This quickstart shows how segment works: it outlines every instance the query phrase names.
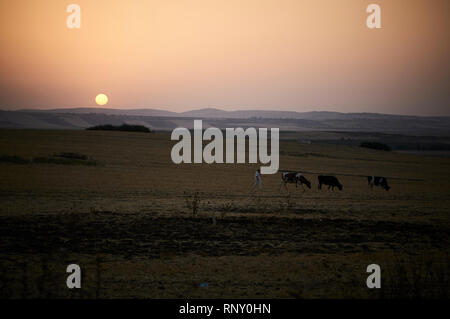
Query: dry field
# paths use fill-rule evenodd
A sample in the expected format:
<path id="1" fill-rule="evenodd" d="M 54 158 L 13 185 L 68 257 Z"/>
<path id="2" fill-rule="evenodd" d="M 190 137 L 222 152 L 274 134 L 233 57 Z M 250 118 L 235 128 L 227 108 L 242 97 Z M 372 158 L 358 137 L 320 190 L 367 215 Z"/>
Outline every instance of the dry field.
<path id="1" fill-rule="evenodd" d="M 281 141 L 280 169 L 333 174 L 378 175 L 400 178 L 388 180 L 392 190 L 369 189 L 365 177 L 337 175 L 344 187 L 342 192 L 317 189 L 317 175 L 306 174 L 313 187 L 304 192 L 289 184 L 290 193 L 279 191 L 280 174 L 263 176 L 263 190 L 252 190 L 254 170 L 260 165 L 249 164 L 221 165 L 192 164 L 174 165 L 170 158 L 171 143 L 169 134 L 80 131 L 0 130 L 0 155 L 17 156 L 24 159 L 51 157 L 55 153 L 68 152 L 85 154 L 98 165 L 59 164 L 50 162 L 28 163 L 0 162 L 0 291 L 3 298 L 343 298 L 448 298 L 450 281 L 449 265 L 450 221 L 450 159 L 383 152 L 345 146 L 302 144 L 292 141 Z M 65 267 L 71 263 L 79 263 L 83 272 L 82 290 L 67 290 Z M 382 289 L 370 290 L 366 287 L 366 266 L 373 263 L 380 264 L 382 271 Z"/>

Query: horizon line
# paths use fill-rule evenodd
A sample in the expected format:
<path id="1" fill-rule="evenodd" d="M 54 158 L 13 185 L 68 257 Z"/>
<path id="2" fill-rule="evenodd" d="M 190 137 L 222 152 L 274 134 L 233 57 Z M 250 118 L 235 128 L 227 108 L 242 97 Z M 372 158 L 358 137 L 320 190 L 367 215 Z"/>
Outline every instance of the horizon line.
<path id="1" fill-rule="evenodd" d="M 427 115 L 392 113 L 388 113 L 364 111 L 356 112 L 347 112 L 324 110 L 301 111 L 293 110 L 288 110 L 282 109 L 282 110 L 250 108 L 228 110 L 215 107 L 205 107 L 183 111 L 173 111 L 161 108 L 145 107 L 124 108 L 118 107 L 106 107 L 96 105 L 98 106 L 79 106 L 63 107 L 25 108 L 9 108 L 0 107 L 0 111 L 11 111 L 15 112 L 26 111 L 49 111 L 60 110 L 83 109 L 97 109 L 125 111 L 150 110 L 167 112 L 177 114 L 181 114 L 194 111 L 215 110 L 228 113 L 237 112 L 257 111 L 266 112 L 296 113 L 302 114 L 307 113 L 328 113 L 351 114 L 372 114 L 396 116 L 428 117 L 450 117 L 450 114 L 446 115 L 441 114 Z"/>

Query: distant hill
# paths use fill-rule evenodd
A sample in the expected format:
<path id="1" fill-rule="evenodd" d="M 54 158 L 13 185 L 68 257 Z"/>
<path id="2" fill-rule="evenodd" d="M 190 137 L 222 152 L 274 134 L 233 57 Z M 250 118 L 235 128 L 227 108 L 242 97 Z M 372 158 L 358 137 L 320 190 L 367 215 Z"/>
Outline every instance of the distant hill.
<path id="1" fill-rule="evenodd" d="M 202 109 L 184 112 L 179 114 L 189 117 L 206 118 L 226 118 L 231 119 L 254 118 L 286 119 L 332 119 L 342 117 L 346 115 L 344 113 L 330 112 L 300 112 L 288 111 L 254 110 L 226 111 L 218 109 L 212 108 L 205 108 L 207 109 Z"/>
<path id="2" fill-rule="evenodd" d="M 113 109 L 109 108 L 82 107 L 78 108 L 47 109 L 43 110 L 29 109 L 18 110 L 18 112 L 29 112 L 34 113 L 38 112 L 51 113 L 61 113 L 84 114 L 94 113 L 98 114 L 119 115 L 142 116 L 173 117 L 182 117 L 203 118 L 218 119 L 216 118 L 227 119 L 259 118 L 274 119 L 300 119 L 323 120 L 331 120 L 357 118 L 375 119 L 396 117 L 407 118 L 412 116 L 393 115 L 374 113 L 346 113 L 322 111 L 303 112 L 287 111 L 257 110 L 248 110 L 228 111 L 215 108 L 206 108 L 182 112 L 174 112 L 157 109 Z"/>
<path id="3" fill-rule="evenodd" d="M 274 119 L 299 119 L 322 120 L 357 119 L 385 119 L 400 118 L 404 119 L 408 118 L 412 119 L 417 118 L 431 118 L 427 117 L 397 115 L 374 113 L 347 113 L 323 111 L 300 112 L 290 111 L 256 110 L 248 110 L 228 111 L 215 108 L 206 108 L 182 112 L 173 112 L 164 110 L 143 108 L 139 109 L 119 109 L 88 107 L 82 107 L 78 108 L 44 109 L 26 109 L 18 110 L 17 112 L 29 112 L 34 113 L 38 112 L 51 113 L 59 113 L 88 114 L 93 113 L 98 114 L 119 115 L 142 116 L 171 117 L 190 117 L 194 118 L 225 119 L 259 118 Z"/>
<path id="4" fill-rule="evenodd" d="M 122 109 L 100 108 L 86 107 L 84 108 L 70 108 L 60 109 L 38 110 L 34 110 L 30 109 L 18 110 L 21 112 L 31 112 L 35 113 L 36 111 L 40 112 L 55 113 L 67 113 L 80 114 L 93 113 L 113 115 L 123 115 L 146 116 L 178 116 L 178 113 L 163 110 L 155 109 Z"/>
<path id="5" fill-rule="evenodd" d="M 450 117 L 431 117 L 409 116 L 369 113 L 310 112 L 300 112 L 256 110 L 227 111 L 211 108 L 190 111 L 179 113 L 155 109 L 137 109 L 74 108 L 70 109 L 0 111 L 0 128 L 27 128 L 50 129 L 84 129 L 91 126 L 108 124 L 115 125 L 127 124 L 134 125 L 142 125 L 154 130 L 171 130 L 178 126 L 191 128 L 193 124 L 192 119 L 204 119 L 204 127 L 212 126 L 221 128 L 232 127 L 277 127 L 284 131 L 348 131 L 394 133 L 413 135 L 450 136 Z"/>

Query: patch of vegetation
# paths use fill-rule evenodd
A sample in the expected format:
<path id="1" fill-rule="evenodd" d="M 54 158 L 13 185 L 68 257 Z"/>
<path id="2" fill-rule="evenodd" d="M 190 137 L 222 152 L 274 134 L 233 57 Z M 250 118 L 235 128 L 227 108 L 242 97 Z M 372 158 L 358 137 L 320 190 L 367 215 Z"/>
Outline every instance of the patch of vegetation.
<path id="1" fill-rule="evenodd" d="M 31 158 L 29 159 L 14 155 L 0 155 L 0 163 L 26 164 L 49 164 L 72 165 L 77 165 L 96 166 L 100 164 L 99 162 L 92 159 L 85 155 L 81 154 L 68 152 L 67 153 L 61 152 L 63 153 L 57 153 L 50 156 L 43 157 L 45 156 Z"/>
<path id="2" fill-rule="evenodd" d="M 23 158 L 19 156 L 13 155 L 0 155 L 0 162 L 7 163 L 26 164 L 32 163 L 31 162 L 31 160 Z"/>
<path id="3" fill-rule="evenodd" d="M 91 130 L 112 131 L 119 131 L 136 132 L 151 133 L 152 131 L 148 128 L 144 126 L 140 125 L 131 125 L 125 124 L 114 126 L 116 125 L 107 124 L 105 125 L 99 125 L 87 128 L 87 130 Z"/>
<path id="4" fill-rule="evenodd" d="M 49 164 L 70 165 L 80 165 L 93 166 L 97 166 L 99 162 L 92 160 L 81 160 L 75 159 L 61 158 L 49 156 L 50 157 L 37 157 L 33 158 L 33 163 L 38 164 Z"/>
<path id="5" fill-rule="evenodd" d="M 450 284 L 450 271 L 449 273 L 450 257 L 448 254 L 441 254 L 434 252 L 430 252 L 426 254 L 412 256 L 408 255 L 403 256 L 395 252 L 387 262 L 385 276 L 386 285 L 380 292 L 382 298 L 419 299 L 423 298 L 434 299 L 448 299 L 450 292 L 449 286 Z"/>
<path id="6" fill-rule="evenodd" d="M 280 155 L 283 155 L 297 157 L 314 157 L 333 158 L 339 158 L 339 157 L 318 153 L 314 153 L 308 152 L 304 153 L 294 152 L 287 152 L 282 150 L 281 152 L 280 150 Z"/>
<path id="7" fill-rule="evenodd" d="M 387 145 L 383 143 L 377 142 L 376 142 L 365 141 L 360 144 L 360 147 L 374 149 L 376 150 L 391 151 L 391 148 Z"/>
<path id="8" fill-rule="evenodd" d="M 198 191 L 196 192 L 192 195 L 188 194 L 185 190 L 184 194 L 186 206 L 188 210 L 192 211 L 192 217 L 196 217 L 198 213 L 200 201 L 200 195 Z"/>
<path id="9" fill-rule="evenodd" d="M 59 152 L 61 153 L 56 153 L 52 155 L 55 157 L 65 158 L 69 159 L 86 160 L 88 159 L 88 155 L 87 157 L 86 155 L 72 152 Z"/>

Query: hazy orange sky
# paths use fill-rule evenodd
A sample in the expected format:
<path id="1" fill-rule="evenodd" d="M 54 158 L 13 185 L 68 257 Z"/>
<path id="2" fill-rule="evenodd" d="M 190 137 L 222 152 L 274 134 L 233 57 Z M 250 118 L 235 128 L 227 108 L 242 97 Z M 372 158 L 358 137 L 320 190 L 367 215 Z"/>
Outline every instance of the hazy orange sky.
<path id="1" fill-rule="evenodd" d="M 155 108 L 178 111 L 207 107 L 215 107 L 228 110 L 247 109 L 266 109 L 303 111 L 320 110 L 348 112 L 374 112 L 428 115 L 450 115 L 450 36 L 450 0 L 385 0 L 377 1 L 347 0 L 72 0 L 0 0 L 0 108 L 5 109 L 95 106 L 95 95 L 102 92 L 108 95 L 110 101 L 106 107 L 121 108 Z M 382 29 L 368 29 L 366 25 L 366 6 L 374 2 L 381 6 Z M 81 29 L 68 29 L 66 8 L 71 2 L 81 6 Z"/>

